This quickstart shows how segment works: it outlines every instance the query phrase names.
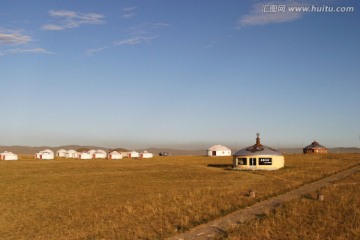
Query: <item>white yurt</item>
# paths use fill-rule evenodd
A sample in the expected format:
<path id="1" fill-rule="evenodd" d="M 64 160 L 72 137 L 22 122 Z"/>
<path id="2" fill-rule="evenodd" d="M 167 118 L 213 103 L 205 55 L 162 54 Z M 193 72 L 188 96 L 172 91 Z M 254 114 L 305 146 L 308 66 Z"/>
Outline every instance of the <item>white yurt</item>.
<path id="1" fill-rule="evenodd" d="M 66 155 L 67 151 L 63 149 L 61 149 L 57 151 L 56 154 L 57 157 L 66 157 Z"/>
<path id="2" fill-rule="evenodd" d="M 122 154 L 116 151 L 112 151 L 112 152 L 108 154 L 108 159 L 122 159 L 123 158 Z"/>
<path id="3" fill-rule="evenodd" d="M 130 152 L 120 152 L 120 154 L 121 154 L 123 158 L 127 158 L 129 153 Z"/>
<path id="4" fill-rule="evenodd" d="M 78 154 L 78 159 L 92 159 L 93 155 L 91 153 L 87 152 L 82 152 Z"/>
<path id="5" fill-rule="evenodd" d="M 231 150 L 228 148 L 222 145 L 215 145 L 211 147 L 207 150 L 207 156 L 231 156 Z"/>
<path id="6" fill-rule="evenodd" d="M 138 158 L 139 157 L 139 153 L 135 151 L 131 151 L 130 153 L 129 151 L 127 156 L 130 158 Z"/>
<path id="7" fill-rule="evenodd" d="M 153 158 L 153 153 L 150 153 L 146 151 L 145 151 L 141 153 L 140 154 L 140 158 Z"/>
<path id="8" fill-rule="evenodd" d="M 11 152 L 6 151 L 1 153 L 0 154 L 0 159 L 3 160 L 18 160 L 18 155 L 15 154 Z"/>
<path id="9" fill-rule="evenodd" d="M 54 153 L 53 151 L 49 149 L 45 149 L 45 150 L 39 152 L 35 154 L 35 159 L 51 160 L 55 159 L 54 158 Z"/>
<path id="10" fill-rule="evenodd" d="M 103 150 L 98 150 L 93 153 L 93 158 L 100 159 L 105 159 L 107 157 L 107 153 Z"/>
<path id="11" fill-rule="evenodd" d="M 240 170 L 276 170 L 284 167 L 284 155 L 276 150 L 269 147 L 265 146 L 260 143 L 259 133 L 257 133 L 256 144 L 252 146 L 243 149 L 237 152 L 233 156 L 233 168 Z"/>
<path id="12" fill-rule="evenodd" d="M 93 150 L 89 150 L 88 153 L 92 155 L 97 151 L 95 150 L 91 149 Z"/>
<path id="13" fill-rule="evenodd" d="M 78 152 L 72 149 L 68 150 L 65 157 L 68 158 L 78 158 L 79 154 Z"/>

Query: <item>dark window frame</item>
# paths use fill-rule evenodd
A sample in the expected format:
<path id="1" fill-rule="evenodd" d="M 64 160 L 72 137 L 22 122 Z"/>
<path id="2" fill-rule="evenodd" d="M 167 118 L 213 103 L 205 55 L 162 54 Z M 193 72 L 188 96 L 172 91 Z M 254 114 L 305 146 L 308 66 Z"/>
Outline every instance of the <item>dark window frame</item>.
<path id="1" fill-rule="evenodd" d="M 237 165 L 247 165 L 247 158 L 237 158 Z M 239 162 L 242 161 L 241 163 Z"/>

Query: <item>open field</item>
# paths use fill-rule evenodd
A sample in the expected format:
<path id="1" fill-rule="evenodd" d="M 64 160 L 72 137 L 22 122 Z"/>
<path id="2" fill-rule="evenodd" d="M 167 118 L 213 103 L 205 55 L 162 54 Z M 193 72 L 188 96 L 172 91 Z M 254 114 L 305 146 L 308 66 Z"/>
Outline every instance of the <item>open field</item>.
<path id="1" fill-rule="evenodd" d="M 30 156 L 21 156 L 20 161 L 0 162 L 0 188 L 2 192 L 0 196 L 0 238 L 9 239 L 154 239 L 167 237 L 251 204 L 329 175 L 360 163 L 360 154 L 329 154 L 327 155 L 287 155 L 284 169 L 271 172 L 230 171 L 225 169 L 232 161 L 232 157 L 219 157 L 215 158 L 205 157 L 178 156 L 138 160 L 126 159 L 114 161 L 104 160 L 80 160 L 58 159 L 51 161 L 32 160 Z M 249 189 L 256 190 L 258 198 L 254 199 L 246 197 Z M 234 238 L 238 234 L 234 229 Z"/>
<path id="2" fill-rule="evenodd" d="M 341 240 L 354 239 L 360 239 L 360 174 L 359 172 L 324 189 L 320 192 L 324 195 L 324 202 L 317 201 L 315 192 L 311 194 L 303 196 L 300 200 L 296 200 L 285 204 L 280 208 L 253 221 L 242 224 L 228 234 L 226 238 L 231 240 L 244 239 L 300 239 L 327 239 L 331 240 L 336 239 Z"/>

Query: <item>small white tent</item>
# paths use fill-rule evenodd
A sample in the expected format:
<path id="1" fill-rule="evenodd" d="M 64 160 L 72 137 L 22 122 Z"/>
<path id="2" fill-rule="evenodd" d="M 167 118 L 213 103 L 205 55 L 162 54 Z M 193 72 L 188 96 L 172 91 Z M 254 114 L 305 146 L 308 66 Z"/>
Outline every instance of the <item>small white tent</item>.
<path id="1" fill-rule="evenodd" d="M 124 157 L 128 157 L 128 153 L 130 152 L 120 152 L 121 156 L 122 154 L 123 159 Z"/>
<path id="2" fill-rule="evenodd" d="M 18 160 L 18 156 L 15 154 L 14 153 L 5 151 L 5 152 L 0 153 L 0 159 L 3 160 Z"/>
<path id="3" fill-rule="evenodd" d="M 78 154 L 78 159 L 92 159 L 93 155 L 91 153 L 87 152 L 82 152 Z"/>
<path id="4" fill-rule="evenodd" d="M 65 157 L 68 158 L 78 158 L 79 153 L 77 151 L 70 149 L 72 150 L 68 150 Z"/>
<path id="5" fill-rule="evenodd" d="M 107 157 L 107 153 L 103 150 L 97 150 L 97 151 L 93 153 L 93 158 L 101 159 L 105 159 Z"/>
<path id="6" fill-rule="evenodd" d="M 88 153 L 92 155 L 97 151 L 95 150 L 91 149 L 93 150 L 89 150 Z"/>
<path id="7" fill-rule="evenodd" d="M 63 149 L 61 149 L 57 151 L 56 154 L 57 157 L 66 157 L 66 155 L 67 151 Z"/>
<path id="8" fill-rule="evenodd" d="M 122 159 L 123 157 L 121 153 L 120 155 L 120 153 L 116 151 L 112 151 L 112 152 L 108 154 L 108 159 Z"/>
<path id="9" fill-rule="evenodd" d="M 53 151 L 49 149 L 45 149 L 45 150 L 39 152 L 35 154 L 35 159 L 39 159 L 50 160 L 54 159 L 54 153 Z"/>
<path id="10" fill-rule="evenodd" d="M 145 151 L 141 153 L 140 154 L 140 158 L 153 158 L 153 153 L 150 153 L 146 151 Z"/>
<path id="11" fill-rule="evenodd" d="M 228 148 L 222 145 L 215 145 L 211 147 L 207 150 L 207 156 L 231 156 L 231 150 Z"/>
<path id="12" fill-rule="evenodd" d="M 128 152 L 128 157 L 131 158 L 138 158 L 139 157 L 139 153 L 135 151 L 130 151 L 132 152 Z"/>

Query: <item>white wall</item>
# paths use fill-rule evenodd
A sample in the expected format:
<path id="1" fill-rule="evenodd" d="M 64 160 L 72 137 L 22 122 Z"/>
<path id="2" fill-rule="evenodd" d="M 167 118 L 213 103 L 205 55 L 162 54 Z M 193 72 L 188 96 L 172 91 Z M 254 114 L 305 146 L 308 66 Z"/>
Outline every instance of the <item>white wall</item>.
<path id="1" fill-rule="evenodd" d="M 231 156 L 231 151 L 229 150 L 219 150 L 215 151 L 216 153 L 216 155 L 213 155 L 213 151 L 209 150 L 207 150 L 207 155 L 210 156 Z"/>

